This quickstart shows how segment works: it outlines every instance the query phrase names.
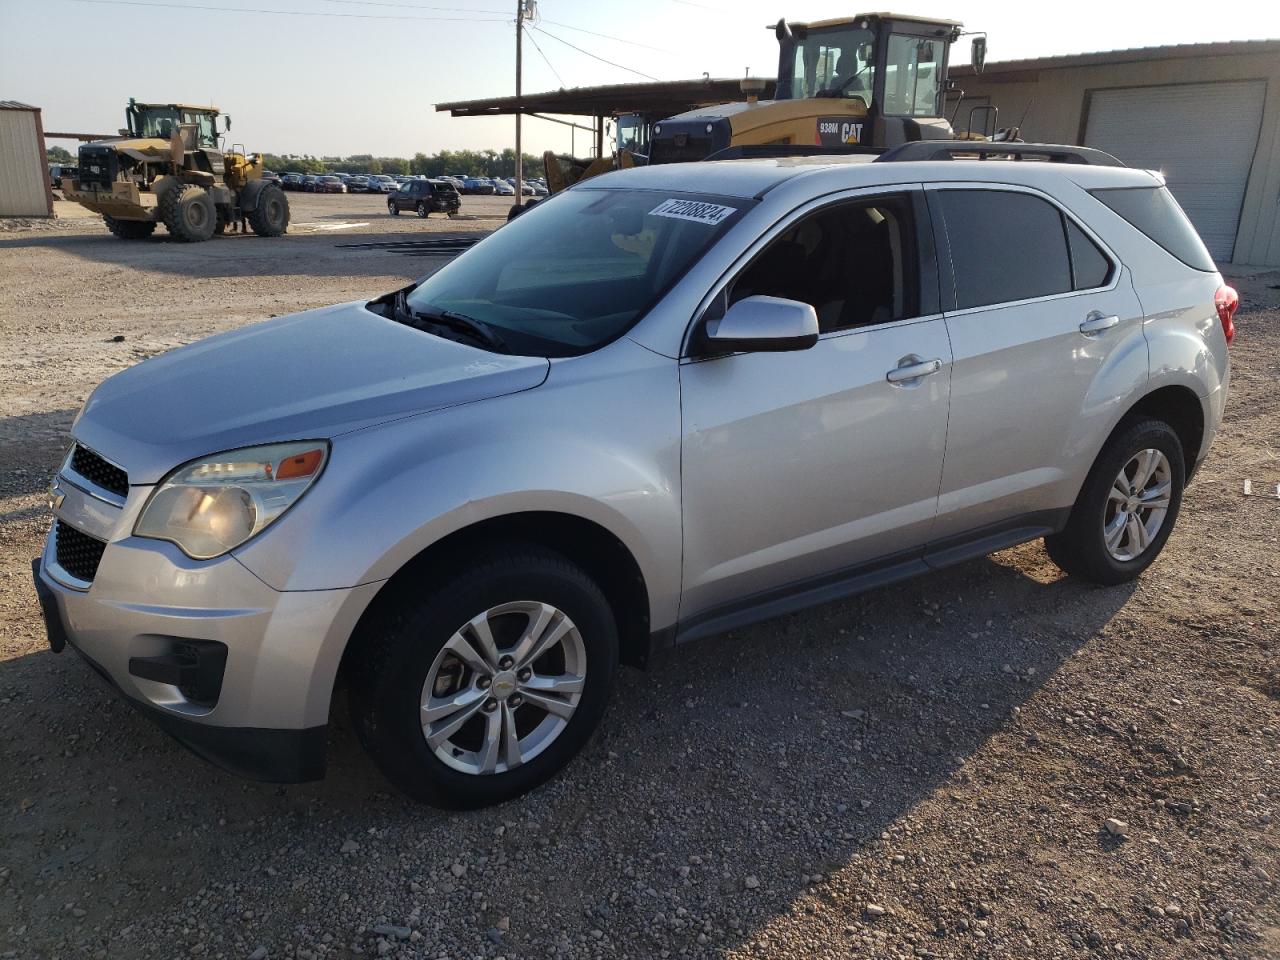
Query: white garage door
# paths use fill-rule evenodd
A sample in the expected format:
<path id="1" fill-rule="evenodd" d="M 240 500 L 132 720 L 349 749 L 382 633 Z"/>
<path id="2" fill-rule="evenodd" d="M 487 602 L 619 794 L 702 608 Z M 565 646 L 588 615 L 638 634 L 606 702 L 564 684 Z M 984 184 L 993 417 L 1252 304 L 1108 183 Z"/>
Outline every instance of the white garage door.
<path id="1" fill-rule="evenodd" d="M 1094 91 L 1089 102 L 1085 144 L 1111 153 L 1132 167 L 1163 170 L 1170 188 L 1198 230 L 1214 259 L 1224 263 L 1231 259 L 1248 176 L 1258 140 L 1266 82 L 1244 81 Z"/>

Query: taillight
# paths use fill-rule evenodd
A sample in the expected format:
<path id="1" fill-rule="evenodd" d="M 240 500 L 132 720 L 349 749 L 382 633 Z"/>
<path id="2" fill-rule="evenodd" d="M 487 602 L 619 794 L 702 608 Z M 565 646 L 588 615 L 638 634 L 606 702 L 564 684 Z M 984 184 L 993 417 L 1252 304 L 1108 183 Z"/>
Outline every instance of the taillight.
<path id="1" fill-rule="evenodd" d="M 1216 292 L 1214 300 L 1215 305 L 1228 345 L 1232 342 L 1235 334 L 1234 317 L 1239 305 L 1239 297 L 1237 291 L 1230 286 L 1221 285 Z"/>

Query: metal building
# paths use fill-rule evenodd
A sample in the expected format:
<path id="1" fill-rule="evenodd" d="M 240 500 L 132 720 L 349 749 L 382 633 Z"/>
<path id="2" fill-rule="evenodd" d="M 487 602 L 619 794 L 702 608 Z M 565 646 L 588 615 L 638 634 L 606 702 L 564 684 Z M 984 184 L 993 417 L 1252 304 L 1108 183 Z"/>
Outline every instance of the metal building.
<path id="1" fill-rule="evenodd" d="M 998 126 L 1020 125 L 1025 140 L 1093 146 L 1114 154 L 1130 166 L 1161 170 L 1218 263 L 1280 265 L 1280 39 L 1145 48 L 1006 62 L 989 62 L 981 75 L 964 65 L 950 71 L 964 99 L 949 101 L 959 131 L 969 127 L 971 108 L 988 104 L 998 107 Z M 981 129 L 985 118 L 981 110 L 972 114 L 974 130 Z"/>
<path id="2" fill-rule="evenodd" d="M 13 101 L 0 101 L 0 217 L 47 217 L 53 214 L 52 195 L 40 112 L 39 108 Z"/>

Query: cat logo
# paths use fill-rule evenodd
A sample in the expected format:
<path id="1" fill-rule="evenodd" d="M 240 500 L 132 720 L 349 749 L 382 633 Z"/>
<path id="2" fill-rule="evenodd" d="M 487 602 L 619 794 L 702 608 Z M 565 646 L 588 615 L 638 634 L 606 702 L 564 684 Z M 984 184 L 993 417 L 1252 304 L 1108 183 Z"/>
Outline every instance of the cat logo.
<path id="1" fill-rule="evenodd" d="M 827 117 L 818 119 L 817 124 L 818 144 L 825 147 L 836 147 L 850 145 L 859 145 L 864 124 L 861 120 L 853 121 L 842 118 Z"/>

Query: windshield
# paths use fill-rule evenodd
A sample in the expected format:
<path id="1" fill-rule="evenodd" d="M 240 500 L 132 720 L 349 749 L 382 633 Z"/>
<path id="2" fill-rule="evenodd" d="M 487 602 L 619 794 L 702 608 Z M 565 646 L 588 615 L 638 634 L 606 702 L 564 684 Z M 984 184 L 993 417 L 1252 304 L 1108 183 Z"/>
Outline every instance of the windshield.
<path id="1" fill-rule="evenodd" d="M 140 129 L 136 131 L 139 137 L 155 137 L 169 139 L 174 131 L 178 128 L 180 120 L 177 110 L 151 109 L 140 115 L 139 120 Z"/>
<path id="2" fill-rule="evenodd" d="M 814 97 L 821 93 L 848 98 L 860 97 L 869 107 L 872 103 L 874 83 L 874 33 L 870 30 L 846 27 L 810 31 L 802 38 L 797 38 L 790 57 L 784 51 L 777 97 L 781 99 L 798 99 Z"/>
<path id="3" fill-rule="evenodd" d="M 944 41 L 897 34 L 889 36 L 885 74 L 884 114 L 888 115 L 911 116 L 940 116 L 943 79 Z"/>
<path id="4" fill-rule="evenodd" d="M 754 201 L 659 191 L 573 188 L 533 207 L 421 283 L 406 299 L 410 309 L 423 313 L 446 311 L 467 316 L 497 331 L 510 353 L 543 356 L 570 356 L 589 352 L 624 334 L 702 255 Z"/>

